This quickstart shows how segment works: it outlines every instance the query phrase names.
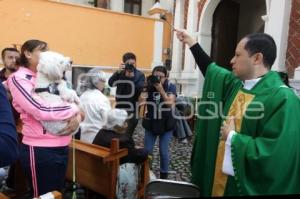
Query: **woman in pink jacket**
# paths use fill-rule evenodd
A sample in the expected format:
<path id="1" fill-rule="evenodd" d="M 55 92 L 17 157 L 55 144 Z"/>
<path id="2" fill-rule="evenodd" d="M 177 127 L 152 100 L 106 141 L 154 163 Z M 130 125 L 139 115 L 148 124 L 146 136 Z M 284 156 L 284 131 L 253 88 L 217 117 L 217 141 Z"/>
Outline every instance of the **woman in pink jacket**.
<path id="1" fill-rule="evenodd" d="M 60 190 L 63 186 L 67 167 L 68 157 L 68 145 L 71 140 L 71 133 L 77 129 L 82 119 L 82 115 L 77 106 L 68 103 L 60 104 L 50 104 L 45 102 L 38 96 L 34 92 L 34 87 L 36 76 L 36 71 L 39 59 L 40 52 L 48 50 L 47 43 L 37 40 L 28 40 L 21 46 L 20 69 L 8 78 L 8 86 L 13 98 L 13 105 L 20 115 L 23 125 L 22 132 L 23 136 L 22 143 L 20 147 L 20 158 L 23 169 L 31 184 L 34 198 L 53 190 Z M 44 120 L 50 121 L 53 120 L 67 120 L 69 125 L 57 136 L 48 133 L 42 126 L 40 122 Z"/>

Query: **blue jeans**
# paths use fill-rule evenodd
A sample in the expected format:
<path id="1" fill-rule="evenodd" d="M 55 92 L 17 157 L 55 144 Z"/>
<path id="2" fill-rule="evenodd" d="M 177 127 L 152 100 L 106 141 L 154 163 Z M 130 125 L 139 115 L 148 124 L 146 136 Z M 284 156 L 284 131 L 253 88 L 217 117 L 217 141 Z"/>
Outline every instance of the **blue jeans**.
<path id="1" fill-rule="evenodd" d="M 160 162 L 160 172 L 163 173 L 168 173 L 169 163 L 169 144 L 171 140 L 173 133 L 173 131 L 169 131 L 164 133 L 160 135 L 154 135 L 151 131 L 145 130 L 145 135 L 144 144 L 145 148 L 149 154 L 153 154 L 153 150 L 155 143 L 157 137 L 159 137 L 159 144 Z"/>

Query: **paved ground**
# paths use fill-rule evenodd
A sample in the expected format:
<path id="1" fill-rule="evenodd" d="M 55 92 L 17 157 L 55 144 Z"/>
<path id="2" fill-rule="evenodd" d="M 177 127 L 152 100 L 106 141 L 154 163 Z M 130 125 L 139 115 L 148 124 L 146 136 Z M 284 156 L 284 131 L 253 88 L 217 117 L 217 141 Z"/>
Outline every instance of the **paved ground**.
<path id="1" fill-rule="evenodd" d="M 170 154 L 171 156 L 169 176 L 168 179 L 173 180 L 190 182 L 190 160 L 192 148 L 192 143 L 193 141 L 191 140 L 186 143 L 180 143 L 174 136 L 170 145 Z M 144 130 L 142 126 L 141 125 L 141 121 L 140 121 L 135 131 L 134 136 L 133 135 L 136 145 L 136 146 L 143 147 L 144 145 Z M 154 174 L 158 177 L 159 177 L 159 160 L 158 145 L 157 141 L 154 148 L 154 153 L 153 166 L 152 164 Z M 80 188 L 76 191 L 77 193 L 77 199 L 84 199 L 84 190 Z M 64 198 L 68 199 L 72 199 L 72 194 L 70 190 L 64 194 Z M 71 185 L 66 186 L 70 188 Z"/>
<path id="2" fill-rule="evenodd" d="M 171 159 L 169 171 L 169 179 L 171 180 L 184 181 L 190 182 L 190 176 L 191 178 L 190 169 L 190 160 L 192 148 L 193 141 L 191 140 L 190 140 L 186 143 L 180 143 L 174 136 L 170 145 L 170 151 Z M 143 147 L 144 137 L 144 130 L 140 123 L 139 123 L 134 134 L 134 139 L 137 146 Z M 158 143 L 158 139 L 155 145 L 154 152 L 153 166 L 152 164 L 154 174 L 158 177 L 159 177 L 159 162 Z"/>

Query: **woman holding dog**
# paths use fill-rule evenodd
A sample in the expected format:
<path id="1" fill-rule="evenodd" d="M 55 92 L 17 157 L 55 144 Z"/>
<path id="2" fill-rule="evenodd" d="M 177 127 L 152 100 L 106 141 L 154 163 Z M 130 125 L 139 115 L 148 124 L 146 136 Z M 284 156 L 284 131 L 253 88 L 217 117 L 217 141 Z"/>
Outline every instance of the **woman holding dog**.
<path id="1" fill-rule="evenodd" d="M 28 40 L 22 45 L 19 63 L 21 66 L 18 71 L 9 77 L 8 82 L 8 86 L 13 98 L 13 105 L 19 113 L 23 124 L 22 133 L 23 137 L 20 149 L 20 160 L 24 171 L 30 182 L 33 198 L 54 190 L 60 191 L 63 187 L 68 161 L 68 146 L 71 140 L 71 133 L 77 129 L 83 117 L 77 106 L 66 103 L 58 104 L 50 104 L 45 102 L 34 93 L 34 88 L 36 77 L 37 66 L 39 61 L 39 53 L 48 50 L 47 43 L 39 40 Z M 47 132 L 42 126 L 40 121 L 61 121 L 63 120 L 68 121 L 67 127 L 61 131 L 59 135 L 53 135 Z"/>

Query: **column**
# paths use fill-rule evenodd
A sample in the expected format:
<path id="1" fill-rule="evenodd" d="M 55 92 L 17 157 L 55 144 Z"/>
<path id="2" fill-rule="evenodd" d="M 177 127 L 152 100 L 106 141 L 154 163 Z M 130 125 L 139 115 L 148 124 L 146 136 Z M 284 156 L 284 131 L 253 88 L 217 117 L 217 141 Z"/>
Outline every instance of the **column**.
<path id="1" fill-rule="evenodd" d="M 266 0 L 267 10 L 268 11 L 267 16 L 262 16 L 265 21 L 265 33 L 267 33 L 271 35 L 274 39 L 276 43 L 277 47 L 277 58 L 272 68 L 272 70 L 280 71 L 284 71 L 285 69 L 285 63 L 288 38 L 289 23 L 291 8 L 291 0 Z"/>
<path id="2" fill-rule="evenodd" d="M 193 96 L 197 95 L 197 81 L 198 77 L 195 68 L 195 64 L 196 66 L 195 60 L 189 48 L 186 44 L 185 49 L 184 69 L 182 72 L 181 77 L 183 80 L 184 84 L 182 84 L 182 86 L 183 94 L 187 96 Z M 187 30 L 190 34 L 191 33 L 197 32 L 198 9 L 197 3 L 198 4 L 197 0 L 189 0 L 189 3 L 187 17 Z M 196 39 L 196 36 L 194 36 L 194 39 Z"/>
<path id="3" fill-rule="evenodd" d="M 183 47 L 182 43 L 178 40 L 175 32 L 174 31 L 173 39 L 172 58 L 172 68 L 170 74 L 170 78 L 172 79 L 180 77 L 181 67 L 183 63 L 182 62 L 182 47 Z M 176 3 L 174 15 L 174 27 L 177 28 L 182 28 L 183 26 L 184 5 L 184 0 L 176 0 Z"/>
<path id="4" fill-rule="evenodd" d="M 168 11 L 166 10 L 161 7 L 159 2 L 156 2 L 148 12 L 149 16 L 152 18 L 156 19 L 154 26 L 154 36 L 153 55 L 153 60 L 151 66 L 151 68 L 155 68 L 154 67 L 159 65 L 163 65 L 162 59 L 163 41 L 163 33 L 164 35 L 163 28 L 163 23 L 164 22 L 160 21 L 160 14 L 165 13 Z"/>
<path id="5" fill-rule="evenodd" d="M 110 0 L 110 6 L 111 10 L 119 12 L 124 12 L 124 0 Z"/>
<path id="6" fill-rule="evenodd" d="M 154 37 L 153 54 L 153 60 L 151 66 L 151 68 L 153 68 L 158 65 L 163 65 L 162 58 L 163 40 L 163 23 L 160 21 L 155 21 L 154 33 Z"/>

